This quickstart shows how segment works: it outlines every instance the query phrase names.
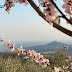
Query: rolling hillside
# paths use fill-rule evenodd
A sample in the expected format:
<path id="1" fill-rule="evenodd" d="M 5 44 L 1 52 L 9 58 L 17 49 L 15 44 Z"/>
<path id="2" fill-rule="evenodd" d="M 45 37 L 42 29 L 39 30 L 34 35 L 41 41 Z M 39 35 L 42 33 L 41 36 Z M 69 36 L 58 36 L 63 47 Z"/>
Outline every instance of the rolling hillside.
<path id="1" fill-rule="evenodd" d="M 67 44 L 55 41 L 52 42 L 44 45 L 35 46 L 29 47 L 24 47 L 24 46 L 23 42 L 21 45 L 22 45 L 24 49 L 30 50 L 28 49 L 33 50 L 34 50 L 38 52 L 49 52 L 47 51 L 52 52 L 53 50 L 53 52 L 62 48 L 63 48 L 63 44 L 64 45 L 69 47 L 68 53 L 72 55 L 72 45 Z M 0 47 L 1 48 L 0 51 L 10 51 L 8 48 L 4 47 Z M 19 46 L 17 43 L 15 47 L 18 48 Z"/>
<path id="2" fill-rule="evenodd" d="M 67 44 L 55 41 L 54 41 L 50 43 L 49 44 L 37 46 L 27 47 L 26 49 L 30 50 L 28 49 L 33 50 L 34 50 L 38 52 L 47 52 L 50 51 L 48 52 L 52 51 L 50 52 L 58 50 L 64 47 L 63 46 L 63 45 L 66 46 L 70 47 L 68 48 L 68 52 L 71 56 L 72 54 L 72 45 Z"/>

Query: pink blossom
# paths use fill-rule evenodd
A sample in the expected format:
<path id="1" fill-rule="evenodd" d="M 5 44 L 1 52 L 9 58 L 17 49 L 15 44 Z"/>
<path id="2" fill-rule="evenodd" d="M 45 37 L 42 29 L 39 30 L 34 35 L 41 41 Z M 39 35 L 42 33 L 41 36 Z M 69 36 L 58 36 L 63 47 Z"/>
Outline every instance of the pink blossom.
<path id="1" fill-rule="evenodd" d="M 24 51 L 27 53 L 25 53 L 25 57 L 26 59 L 30 57 L 33 61 L 34 60 L 36 59 L 36 51 L 32 50 L 31 52 L 29 49 L 29 52 Z"/>
<path id="2" fill-rule="evenodd" d="M 27 49 L 26 51 L 24 48 L 24 52 L 23 55 L 25 55 L 24 59 L 28 59 L 29 58 L 29 54 Z"/>
<path id="3" fill-rule="evenodd" d="M 44 60 L 42 61 L 39 62 L 39 63 L 42 67 L 43 68 L 47 67 L 47 65 Z"/>
<path id="4" fill-rule="evenodd" d="M 61 7 L 65 8 L 65 12 L 69 14 L 70 15 L 72 15 L 72 0 L 71 1 L 69 0 L 62 0 L 66 3 L 62 5 L 64 6 Z"/>
<path id="5" fill-rule="evenodd" d="M 69 59 L 72 57 L 68 56 L 66 57 Z"/>
<path id="6" fill-rule="evenodd" d="M 43 55 L 40 55 L 38 59 L 40 61 L 42 61 L 44 59 Z"/>
<path id="7" fill-rule="evenodd" d="M 46 65 L 50 65 L 49 60 L 44 58 L 42 54 L 41 56 L 40 53 L 36 53 L 36 51 L 32 50 L 33 51 L 29 50 L 29 52 L 25 52 L 24 55 L 25 55 L 25 59 L 28 59 L 30 57 L 31 60 L 37 62 L 35 63 L 39 63 L 42 67 L 43 68 L 48 66 Z"/>
<path id="8" fill-rule="evenodd" d="M 50 65 L 50 64 L 48 59 L 45 59 L 45 63 L 48 65 Z"/>
<path id="9" fill-rule="evenodd" d="M 50 65 L 49 60 L 42 57 L 41 59 L 40 57 L 39 63 L 42 67 L 43 68 L 48 67 L 46 66 Z"/>
<path id="10" fill-rule="evenodd" d="M 72 58 L 69 56 L 68 56 L 63 59 L 66 61 L 68 61 L 68 59 Z"/>
<path id="11" fill-rule="evenodd" d="M 8 13 L 8 14 L 12 13 L 10 11 L 12 6 L 13 8 L 15 5 L 13 1 L 14 0 L 5 0 L 6 10 Z"/>
<path id="12" fill-rule="evenodd" d="M 5 10 L 9 13 L 7 14 L 11 14 L 10 8 Z"/>
<path id="13" fill-rule="evenodd" d="M 18 54 L 19 56 L 21 52 L 23 54 L 25 50 L 26 49 L 21 48 L 23 47 L 21 45 L 18 49 Z"/>
<path id="14" fill-rule="evenodd" d="M 32 56 L 32 54 L 31 50 L 29 50 L 28 55 L 28 56 Z"/>
<path id="15" fill-rule="evenodd" d="M 15 47 L 15 43 L 12 44 L 12 45 L 8 47 L 11 51 L 14 51 L 15 49 L 14 45 Z"/>
<path id="16" fill-rule="evenodd" d="M 10 8 L 15 6 L 14 2 L 11 0 L 7 0 L 5 1 L 6 7 L 10 7 Z"/>
<path id="17" fill-rule="evenodd" d="M 51 22 L 57 19 L 55 18 L 60 14 L 58 12 L 54 10 L 54 6 L 50 3 L 48 4 L 46 4 L 46 9 L 44 9 L 44 13 L 46 17 L 46 20 Z M 56 22 L 57 22 L 57 21 L 56 20 Z"/>
<path id="18" fill-rule="evenodd" d="M 54 67 L 54 71 L 51 72 L 64 72 L 64 70 L 60 67 L 56 68 L 58 67 Z"/>

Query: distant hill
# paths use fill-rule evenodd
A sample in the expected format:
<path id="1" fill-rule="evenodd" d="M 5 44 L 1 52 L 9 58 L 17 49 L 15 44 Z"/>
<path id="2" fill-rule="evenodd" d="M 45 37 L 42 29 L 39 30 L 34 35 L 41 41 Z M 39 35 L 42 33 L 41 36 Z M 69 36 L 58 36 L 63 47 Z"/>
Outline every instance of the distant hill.
<path id="1" fill-rule="evenodd" d="M 69 47 L 68 53 L 71 55 L 72 55 L 72 45 L 67 44 L 55 41 L 52 42 L 44 45 L 35 46 L 29 47 L 24 47 L 24 46 L 23 42 L 21 45 L 22 45 L 24 49 L 30 50 L 28 49 L 33 50 L 34 50 L 38 52 L 49 52 L 47 51 L 51 52 L 53 51 L 53 52 L 57 50 L 59 50 L 64 47 L 62 46 L 64 45 Z M 1 48 L 0 51 L 10 51 L 8 48 L 4 47 L 0 47 Z M 16 43 L 16 48 L 20 47 L 19 46 L 19 44 L 17 45 Z"/>
<path id="2" fill-rule="evenodd" d="M 68 53 L 72 55 L 72 45 L 67 44 L 55 41 L 52 42 L 45 45 L 35 46 L 24 48 L 28 50 L 31 49 L 29 50 L 34 50 L 38 52 L 43 52 L 54 51 L 59 50 L 64 47 L 63 46 L 63 45 L 66 46 L 70 47 L 68 49 Z"/>

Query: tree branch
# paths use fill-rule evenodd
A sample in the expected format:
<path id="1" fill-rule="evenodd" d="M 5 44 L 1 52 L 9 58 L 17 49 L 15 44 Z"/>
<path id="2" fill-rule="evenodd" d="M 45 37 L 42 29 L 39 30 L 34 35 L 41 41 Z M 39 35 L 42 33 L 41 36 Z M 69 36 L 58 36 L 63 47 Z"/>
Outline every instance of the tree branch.
<path id="1" fill-rule="evenodd" d="M 31 0 L 27 0 L 34 9 L 44 20 L 48 22 L 49 21 L 47 21 L 45 16 L 39 8 L 40 7 L 36 7 L 38 6 Z M 72 31 L 69 30 L 55 23 L 53 23 L 53 27 L 54 27 L 64 33 L 72 37 Z"/>
<path id="2" fill-rule="evenodd" d="M 62 15 L 62 16 L 66 21 L 72 25 L 72 23 L 62 12 L 54 2 L 55 1 L 51 0 L 52 3 L 56 8 Z"/>
<path id="3" fill-rule="evenodd" d="M 0 5 L 0 8 L 4 8 L 5 5 Z"/>

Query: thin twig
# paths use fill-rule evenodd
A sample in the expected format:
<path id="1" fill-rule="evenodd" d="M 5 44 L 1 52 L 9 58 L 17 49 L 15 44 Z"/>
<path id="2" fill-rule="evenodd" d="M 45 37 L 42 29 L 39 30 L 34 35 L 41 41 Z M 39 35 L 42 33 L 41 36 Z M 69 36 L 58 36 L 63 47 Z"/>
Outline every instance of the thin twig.
<path id="1" fill-rule="evenodd" d="M 54 2 L 55 1 L 51 0 L 52 3 L 56 8 L 62 15 L 65 20 L 72 25 L 72 23 L 62 12 Z"/>
<path id="2" fill-rule="evenodd" d="M 0 5 L 0 7 L 1 9 L 5 7 L 5 3 L 4 5 Z"/>

